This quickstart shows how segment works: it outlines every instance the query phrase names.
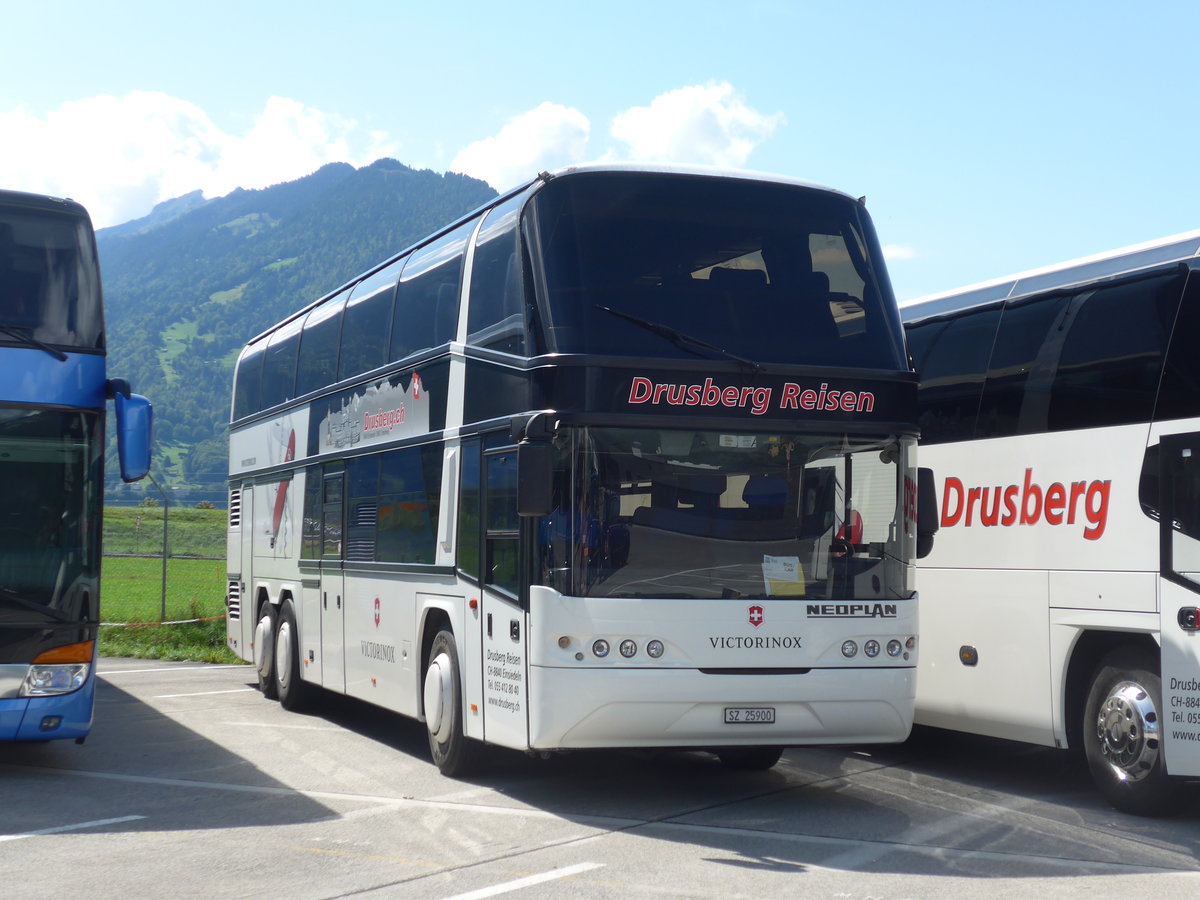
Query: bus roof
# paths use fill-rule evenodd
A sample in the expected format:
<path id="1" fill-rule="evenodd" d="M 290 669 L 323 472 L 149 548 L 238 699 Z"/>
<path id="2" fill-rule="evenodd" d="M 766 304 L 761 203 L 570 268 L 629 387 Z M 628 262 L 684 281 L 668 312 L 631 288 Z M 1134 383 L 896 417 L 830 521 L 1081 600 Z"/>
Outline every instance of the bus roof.
<path id="1" fill-rule="evenodd" d="M 1102 278 L 1112 278 L 1160 265 L 1187 260 L 1200 255 L 1200 229 L 1167 237 L 971 285 L 951 291 L 932 294 L 901 303 L 901 317 L 907 322 L 994 302 L 1093 281 Z"/>
<path id="2" fill-rule="evenodd" d="M 9 207 L 22 207 L 30 209 L 52 211 L 76 216 L 87 217 L 87 213 L 82 205 L 68 198 L 60 198 L 47 195 L 0 189 L 0 206 Z"/>

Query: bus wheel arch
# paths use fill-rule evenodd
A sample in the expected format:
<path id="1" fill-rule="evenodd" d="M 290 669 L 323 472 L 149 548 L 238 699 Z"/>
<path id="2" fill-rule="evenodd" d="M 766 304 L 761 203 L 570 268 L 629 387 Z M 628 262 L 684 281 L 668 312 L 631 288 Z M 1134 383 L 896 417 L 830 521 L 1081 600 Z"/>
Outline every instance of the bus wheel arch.
<path id="1" fill-rule="evenodd" d="M 275 669 L 275 643 L 278 624 L 278 610 L 267 595 L 266 590 L 260 589 L 256 599 L 256 620 L 253 647 L 253 659 L 258 679 L 258 686 L 264 697 L 271 699 L 278 699 Z"/>
<path id="2" fill-rule="evenodd" d="M 1149 654 L 1157 654 L 1158 646 L 1151 635 L 1097 630 L 1085 630 L 1080 635 L 1071 652 L 1064 684 L 1063 713 L 1068 749 L 1083 752 L 1083 719 L 1088 696 L 1098 669 L 1106 657 L 1122 648 Z"/>
<path id="3" fill-rule="evenodd" d="M 1094 671 L 1082 718 L 1082 743 L 1093 778 L 1102 794 L 1116 809 L 1136 815 L 1153 816 L 1168 815 L 1178 811 L 1187 796 L 1177 780 L 1168 775 L 1161 743 L 1162 697 L 1157 655 L 1138 645 L 1123 645 L 1107 653 Z"/>
<path id="4" fill-rule="evenodd" d="M 422 709 L 426 723 L 431 757 L 441 773 L 450 777 L 460 777 L 470 773 L 475 766 L 479 745 L 465 736 L 463 728 L 463 698 L 458 651 L 454 636 L 447 621 L 430 621 L 423 644 L 428 640 L 428 648 L 423 653 Z"/>

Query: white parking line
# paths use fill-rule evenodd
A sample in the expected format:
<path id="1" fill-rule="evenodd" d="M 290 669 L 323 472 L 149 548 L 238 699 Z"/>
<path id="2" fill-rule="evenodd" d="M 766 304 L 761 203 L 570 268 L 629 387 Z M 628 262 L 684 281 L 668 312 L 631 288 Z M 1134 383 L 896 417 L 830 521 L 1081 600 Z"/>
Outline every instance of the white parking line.
<path id="1" fill-rule="evenodd" d="M 35 836 L 53 834 L 115 824 L 144 819 L 146 816 L 136 815 L 106 819 L 49 828 L 9 835 L 0 835 L 0 842 L 13 841 Z"/>
<path id="2" fill-rule="evenodd" d="M 98 668 L 97 673 L 99 677 L 110 677 L 116 675 L 139 674 L 161 674 L 165 672 L 173 672 L 195 670 L 202 670 L 206 671 L 222 669 L 234 669 L 243 668 L 251 671 L 254 667 L 249 664 L 236 665 L 232 664 L 213 664 L 198 666 L 164 666 L 156 668 L 142 669 L 108 669 Z"/>
<path id="3" fill-rule="evenodd" d="M 552 871 L 461 894 L 454 895 L 445 900 L 482 900 L 543 883 L 580 874 L 604 866 L 599 863 L 582 863 Z"/>
<path id="4" fill-rule="evenodd" d="M 220 694 L 226 694 L 242 692 L 258 692 L 257 688 L 248 688 L 232 689 L 200 692 L 184 693 L 165 695 L 155 695 L 153 699 L 161 699 L 187 697 L 204 696 Z"/>

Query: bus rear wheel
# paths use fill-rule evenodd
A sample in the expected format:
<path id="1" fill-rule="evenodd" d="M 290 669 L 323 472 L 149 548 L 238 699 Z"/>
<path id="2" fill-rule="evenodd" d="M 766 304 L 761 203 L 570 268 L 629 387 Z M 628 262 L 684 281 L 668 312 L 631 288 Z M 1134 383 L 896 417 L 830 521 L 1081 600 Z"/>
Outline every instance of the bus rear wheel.
<path id="1" fill-rule="evenodd" d="M 435 637 L 430 650 L 423 686 L 424 710 L 432 759 L 442 774 L 451 777 L 460 777 L 468 774 L 476 767 L 478 746 L 463 734 L 462 711 L 463 703 L 458 656 L 453 633 L 443 629 Z"/>
<path id="2" fill-rule="evenodd" d="M 758 771 L 770 769 L 781 759 L 783 748 L 773 747 L 750 747 L 746 748 L 732 748 L 715 751 L 724 768 L 740 771 Z"/>
<path id="3" fill-rule="evenodd" d="M 258 679 L 258 685 L 261 692 L 267 699 L 277 699 L 278 695 L 275 674 L 275 643 L 277 620 L 275 607 L 268 601 L 264 601 L 259 610 L 254 636 L 253 657 Z"/>
<path id="4" fill-rule="evenodd" d="M 285 600 L 280 609 L 278 628 L 275 639 L 275 677 L 278 699 L 285 709 L 296 711 L 306 706 L 312 698 L 313 686 L 302 679 L 301 672 L 300 634 L 298 629 L 294 606 L 290 600 Z"/>
<path id="5" fill-rule="evenodd" d="M 1162 816 L 1179 812 L 1184 798 L 1180 784 L 1166 773 L 1160 733 L 1162 704 L 1160 679 L 1155 662 L 1147 652 L 1121 648 L 1104 657 L 1094 676 L 1084 711 L 1083 744 L 1092 777 L 1104 797 L 1118 810 L 1141 816 Z"/>

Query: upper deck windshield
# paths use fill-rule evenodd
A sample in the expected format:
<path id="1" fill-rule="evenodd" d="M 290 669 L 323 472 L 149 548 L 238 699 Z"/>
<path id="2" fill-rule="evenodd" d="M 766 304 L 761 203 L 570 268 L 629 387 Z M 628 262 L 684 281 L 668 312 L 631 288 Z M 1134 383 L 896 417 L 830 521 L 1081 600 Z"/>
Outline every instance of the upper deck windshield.
<path id="1" fill-rule="evenodd" d="M 794 435 L 590 427 L 563 430 L 556 439 L 555 508 L 576 513 L 553 512 L 537 522 L 536 580 L 573 596 L 677 598 L 781 598 L 839 600 L 892 600 L 910 597 L 915 534 L 903 526 L 899 489 L 909 472 L 912 439 L 863 439 L 835 433 Z"/>
<path id="2" fill-rule="evenodd" d="M 0 454 L 5 464 L 0 486 L 0 624 L 96 621 L 102 484 L 100 416 L 92 412 L 32 411 L 25 409 L 0 409 Z"/>
<path id="3" fill-rule="evenodd" d="M 720 359 L 724 353 L 761 363 L 906 369 L 898 318 L 870 222 L 862 206 L 845 196 L 817 189 L 763 181 L 643 173 L 599 172 L 560 177 L 548 183 L 532 200 L 533 256 L 547 351 L 609 355 Z"/>
<path id="4" fill-rule="evenodd" d="M 0 344 L 46 346 L 69 349 L 100 350 L 104 346 L 102 306 L 98 268 L 90 223 L 85 217 L 54 211 L 0 205 Z"/>

